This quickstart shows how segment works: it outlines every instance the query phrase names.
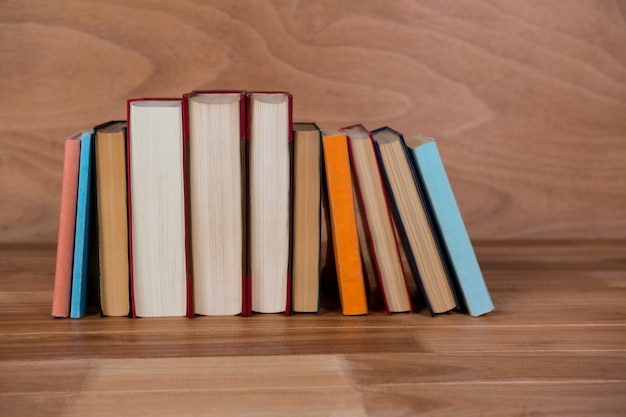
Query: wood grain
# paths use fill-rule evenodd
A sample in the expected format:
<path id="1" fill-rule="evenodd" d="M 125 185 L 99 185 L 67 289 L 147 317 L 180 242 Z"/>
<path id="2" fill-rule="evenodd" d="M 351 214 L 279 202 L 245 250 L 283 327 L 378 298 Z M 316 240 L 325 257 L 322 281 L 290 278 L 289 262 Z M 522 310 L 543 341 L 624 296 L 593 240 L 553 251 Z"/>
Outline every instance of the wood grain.
<path id="1" fill-rule="evenodd" d="M 436 137 L 471 235 L 475 239 L 544 238 L 626 238 L 626 116 L 626 23 L 623 1 L 518 2 L 514 1 L 395 1 L 373 0 L 327 1 L 146 1 L 0 1 L 0 107 L 0 242 L 55 242 L 58 219 L 63 137 L 106 120 L 125 117 L 125 99 L 143 96 L 177 96 L 196 88 L 281 89 L 294 93 L 295 120 L 313 120 L 326 129 L 361 123 L 372 129 L 387 124 L 408 134 L 420 132 Z"/>
<path id="2" fill-rule="evenodd" d="M 233 317 L 159 318 L 152 319 L 102 318 L 94 312 L 79 320 L 50 318 L 55 245 L 0 244 L 0 416 L 45 415 L 213 415 L 236 416 L 263 415 L 414 416 L 508 416 L 531 415 L 581 416 L 618 416 L 626 409 L 626 316 L 622 305 L 626 294 L 626 241 L 478 241 L 476 250 L 497 310 L 477 319 L 459 311 L 431 317 L 422 309 L 416 314 L 387 315 L 381 303 L 374 303 L 368 316 L 346 317 L 330 298 L 322 298 L 322 314 L 299 314 L 289 318 L 281 314 L 257 314 L 249 318 Z"/>

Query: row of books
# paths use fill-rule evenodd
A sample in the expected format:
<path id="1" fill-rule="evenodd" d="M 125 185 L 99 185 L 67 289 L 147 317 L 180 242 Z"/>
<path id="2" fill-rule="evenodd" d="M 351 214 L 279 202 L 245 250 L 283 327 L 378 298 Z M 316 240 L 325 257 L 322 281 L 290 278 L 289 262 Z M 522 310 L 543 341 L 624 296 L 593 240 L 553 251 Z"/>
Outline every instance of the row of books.
<path id="1" fill-rule="evenodd" d="M 321 281 L 336 290 L 344 315 L 368 314 L 368 271 L 374 271 L 387 313 L 414 311 L 408 277 L 413 277 L 432 315 L 464 307 L 473 317 L 483 315 L 494 308 L 434 140 L 423 136 L 407 137 L 388 127 L 370 131 L 360 124 L 337 130 L 322 130 L 314 123 L 292 123 L 292 95 L 284 92 L 195 91 L 178 98 L 128 99 L 126 121 L 113 121 L 73 135 L 65 140 L 62 194 L 52 316 L 81 318 L 92 299 L 103 315 L 143 317 L 268 313 L 319 312 Z M 322 231 L 326 224 L 328 237 L 326 261 L 322 264 Z"/>

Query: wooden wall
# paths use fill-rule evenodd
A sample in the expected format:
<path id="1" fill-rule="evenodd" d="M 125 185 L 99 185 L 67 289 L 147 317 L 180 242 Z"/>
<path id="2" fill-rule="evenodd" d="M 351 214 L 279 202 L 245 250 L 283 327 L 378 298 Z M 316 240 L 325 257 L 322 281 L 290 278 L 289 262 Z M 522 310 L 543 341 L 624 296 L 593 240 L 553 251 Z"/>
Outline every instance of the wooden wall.
<path id="1" fill-rule="evenodd" d="M 372 129 L 387 124 L 408 134 L 420 132 L 436 136 L 463 214 L 473 239 L 546 238 L 626 238 L 626 4 L 618 1 L 592 0 L 394 1 L 385 0 L 245 1 L 99 1 L 0 1 L 0 242 L 56 241 L 63 143 L 66 135 L 110 119 L 125 117 L 125 99 L 140 96 L 175 96 L 199 88 L 281 89 L 293 92 L 296 120 L 313 120 L 326 129 L 360 122 Z"/>

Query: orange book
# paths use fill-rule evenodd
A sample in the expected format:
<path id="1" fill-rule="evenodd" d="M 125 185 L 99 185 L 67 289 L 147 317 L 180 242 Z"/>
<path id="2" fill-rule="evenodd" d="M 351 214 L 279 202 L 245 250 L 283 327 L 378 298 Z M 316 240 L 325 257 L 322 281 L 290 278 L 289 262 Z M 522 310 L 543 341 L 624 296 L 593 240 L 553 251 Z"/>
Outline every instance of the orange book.
<path id="1" fill-rule="evenodd" d="M 337 130 L 323 130 L 322 139 L 326 181 L 326 188 L 330 218 L 333 251 L 342 310 L 344 315 L 354 315 L 367 314 L 368 310 L 365 282 L 361 259 L 357 228 L 357 222 L 353 196 L 354 192 L 352 182 L 347 138 L 343 133 Z"/>
<path id="2" fill-rule="evenodd" d="M 69 317 L 70 307 L 75 229 L 77 196 L 80 152 L 82 131 L 65 139 L 60 216 L 58 234 L 57 252 L 52 309 L 52 317 Z"/>

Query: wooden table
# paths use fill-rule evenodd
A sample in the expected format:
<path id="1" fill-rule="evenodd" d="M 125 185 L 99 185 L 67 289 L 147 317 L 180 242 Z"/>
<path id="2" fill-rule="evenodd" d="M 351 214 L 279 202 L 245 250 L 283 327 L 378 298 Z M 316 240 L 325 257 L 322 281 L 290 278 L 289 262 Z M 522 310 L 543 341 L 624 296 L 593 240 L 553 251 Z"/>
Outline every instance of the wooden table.
<path id="1" fill-rule="evenodd" d="M 53 415 L 108 416 L 119 415 L 178 416 L 207 414 L 233 416 L 372 415 L 395 416 L 431 415 L 444 416 L 584 416 L 625 415 L 626 403 L 626 241 L 541 241 L 537 242 L 478 242 L 477 252 L 498 310 L 478 319 L 459 312 L 430 318 L 422 307 L 418 313 L 388 316 L 378 307 L 365 317 L 343 317 L 335 304 L 327 300 L 321 315 L 257 315 L 250 317 L 141 319 L 88 317 L 78 320 L 49 318 L 55 256 L 54 246 L 7 245 L 0 247 L 0 415 Z"/>

